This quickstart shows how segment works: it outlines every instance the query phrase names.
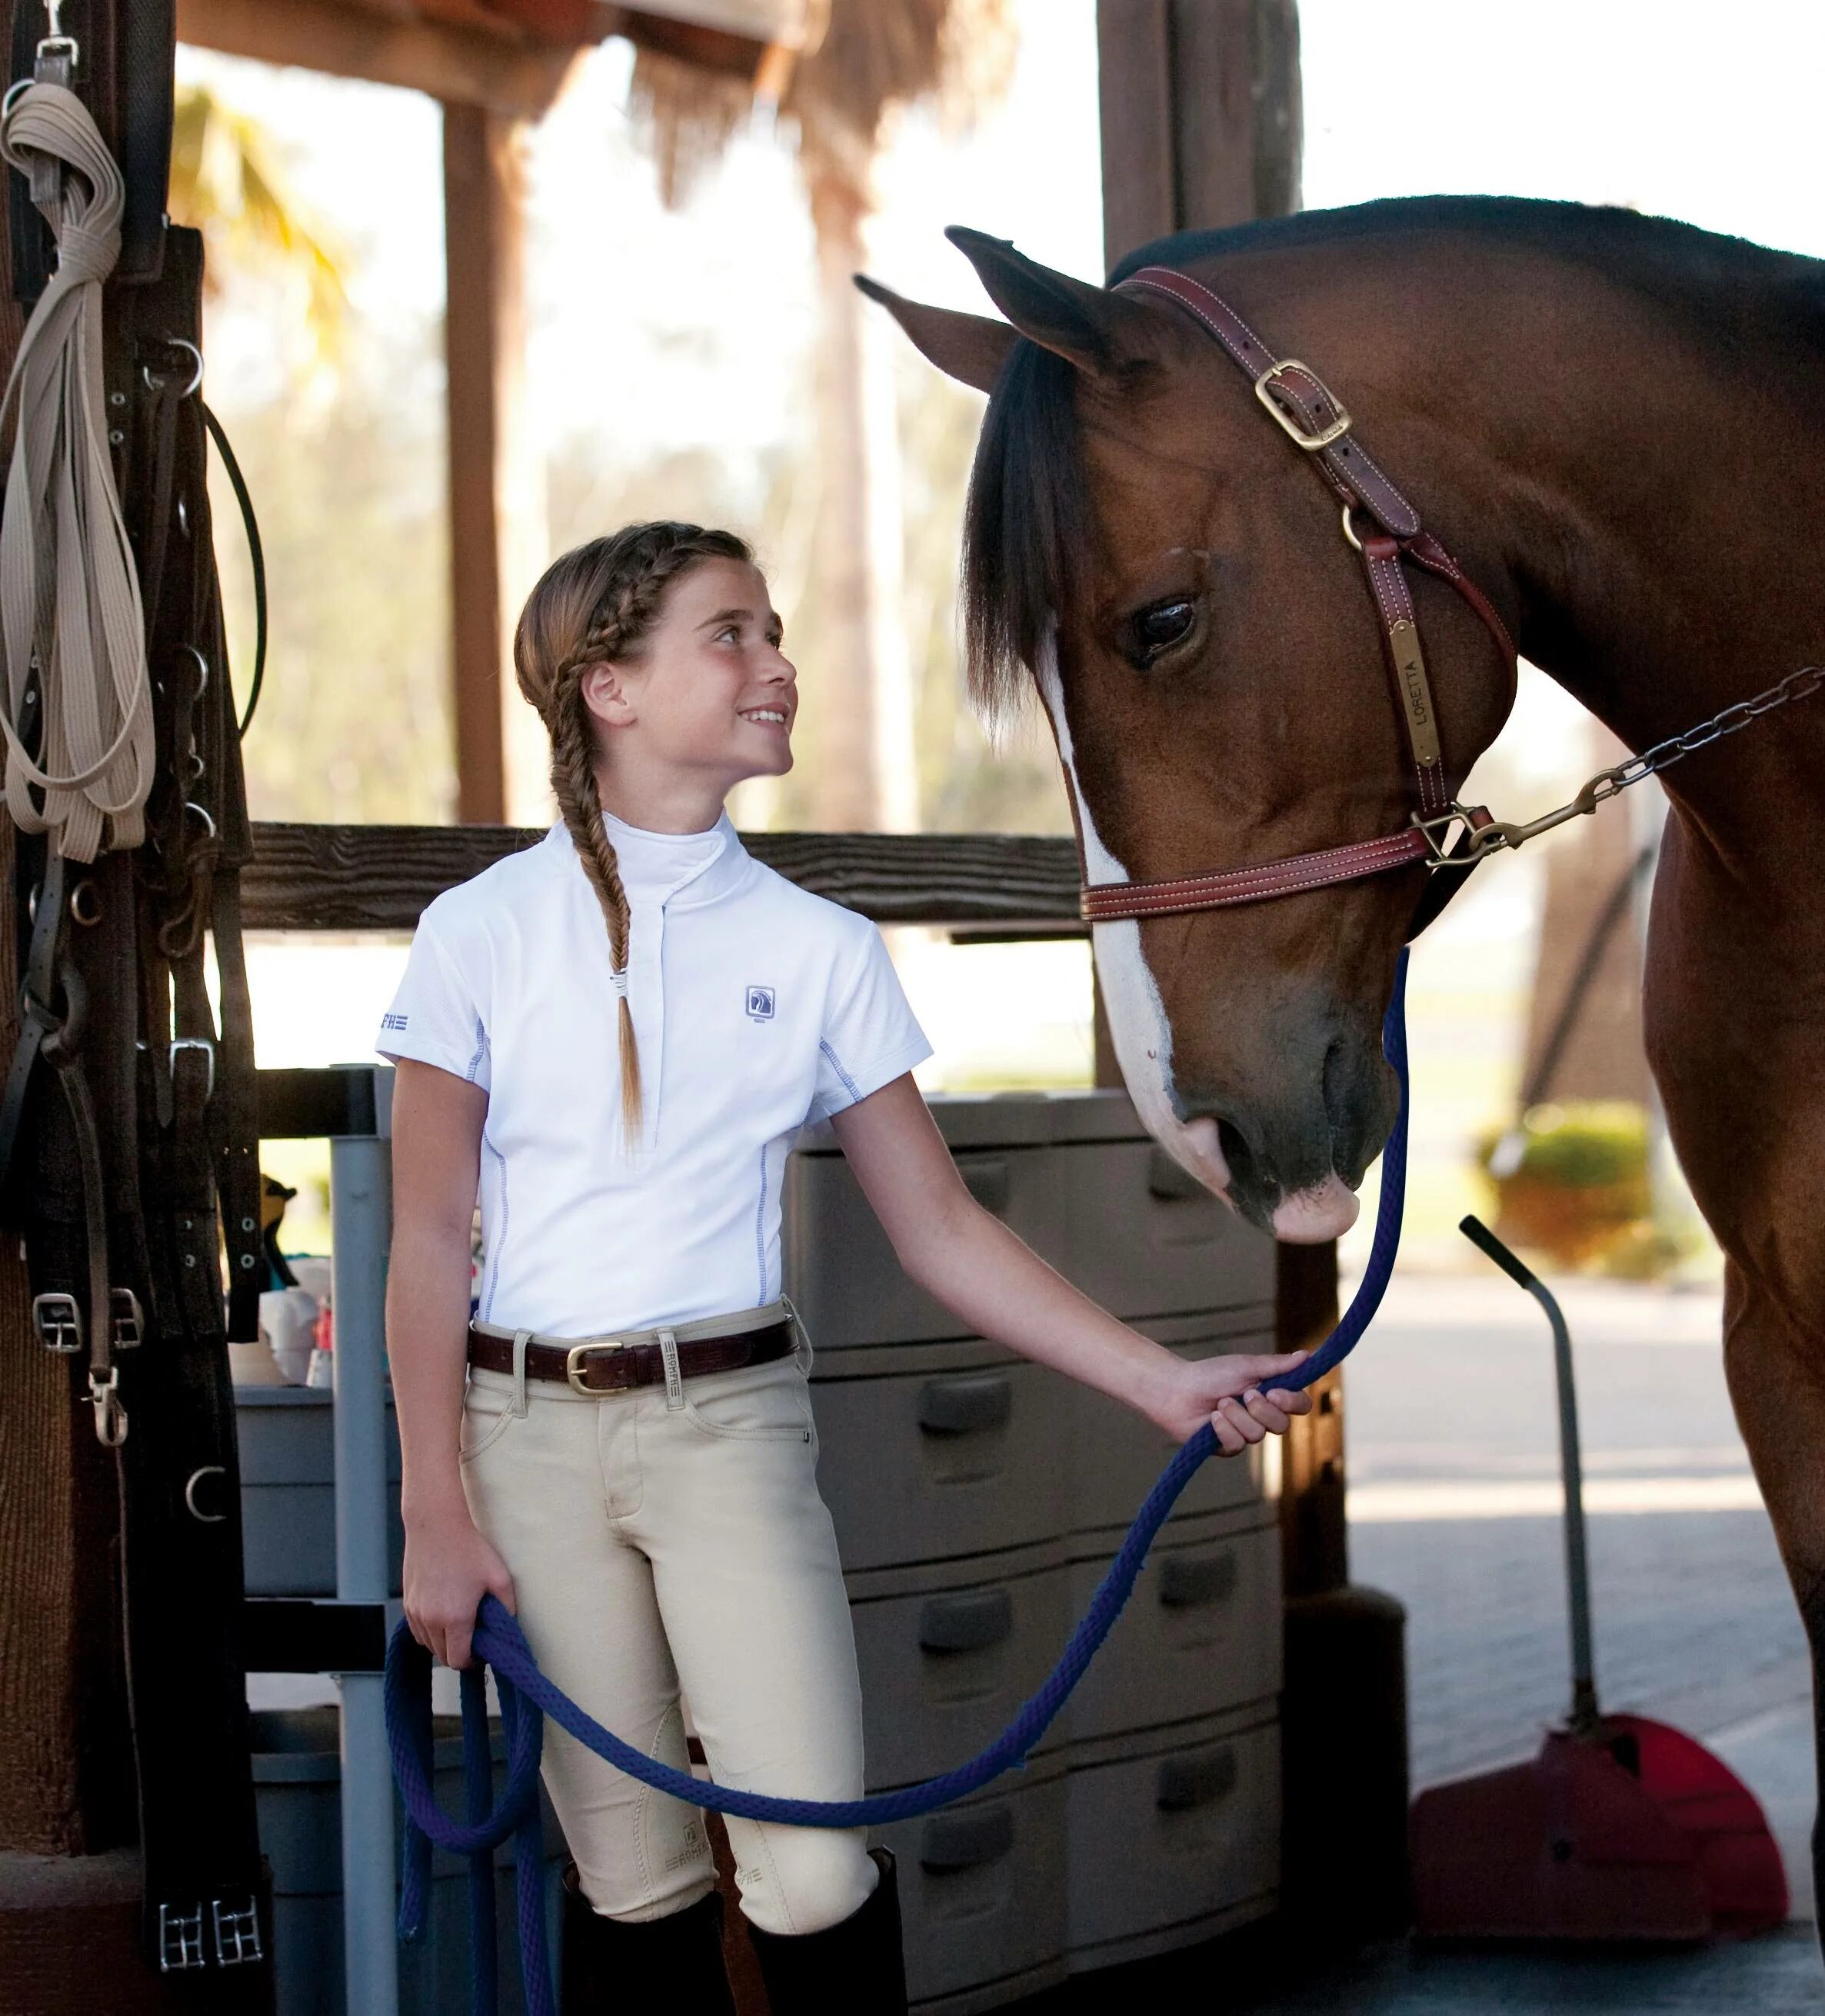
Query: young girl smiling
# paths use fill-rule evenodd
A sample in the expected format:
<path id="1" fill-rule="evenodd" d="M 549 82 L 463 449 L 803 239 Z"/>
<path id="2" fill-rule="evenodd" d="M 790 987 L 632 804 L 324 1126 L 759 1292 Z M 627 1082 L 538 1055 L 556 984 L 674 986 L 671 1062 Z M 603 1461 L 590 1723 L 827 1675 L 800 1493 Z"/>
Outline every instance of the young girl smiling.
<path id="1" fill-rule="evenodd" d="M 1180 1442 L 1210 1420 L 1226 1455 L 1281 1431 L 1310 1397 L 1258 1387 L 1304 1355 L 1181 1360 L 1090 1301 L 968 1194 L 910 1072 L 930 1051 L 873 923 L 761 866 L 741 846 L 723 802 L 741 778 L 788 770 L 798 690 L 763 578 L 734 534 L 665 521 L 631 526 L 561 556 L 534 588 L 514 642 L 518 684 L 550 732 L 558 819 L 541 842 L 438 896 L 425 910 L 376 1048 L 396 1062 L 388 1342 L 403 1458 L 404 1610 L 413 1636 L 449 1666 L 463 1667 L 483 1593 L 514 1609 L 543 1671 L 598 1719 L 655 1756 L 686 1766 L 683 1695 L 717 1782 L 767 1793 L 845 1801 L 864 1792 L 860 1683 L 834 1528 L 817 1491 L 807 1340 L 781 1291 L 780 1199 L 785 1156 L 804 1125 L 828 1119 L 907 1273 L 976 1334 L 1120 1398 Z M 565 2008 L 575 2016 L 650 1989 L 675 2016 L 730 2011 L 711 1851 L 700 1813 L 637 1784 L 554 1726 L 547 1730 L 543 1774 L 568 1842 Z M 729 1820 L 738 1890 L 774 2016 L 905 2011 L 893 1858 L 851 1832 Z M 479 1186 L 486 1261 L 471 1320 L 471 1230 Z"/>

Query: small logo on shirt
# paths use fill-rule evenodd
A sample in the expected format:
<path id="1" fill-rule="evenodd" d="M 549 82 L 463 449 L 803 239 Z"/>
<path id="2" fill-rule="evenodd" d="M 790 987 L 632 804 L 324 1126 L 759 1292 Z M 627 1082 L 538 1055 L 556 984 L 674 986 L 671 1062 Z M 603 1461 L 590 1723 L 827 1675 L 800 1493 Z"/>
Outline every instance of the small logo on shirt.
<path id="1" fill-rule="evenodd" d="M 750 985 L 745 989 L 745 1011 L 751 1018 L 762 1020 L 772 1019 L 775 1011 L 775 994 L 772 987 Z"/>
<path id="2" fill-rule="evenodd" d="M 405 1031 L 408 1026 L 408 1017 L 405 1015 L 391 1013 L 383 1014 L 381 1026 L 384 1030 Z"/>

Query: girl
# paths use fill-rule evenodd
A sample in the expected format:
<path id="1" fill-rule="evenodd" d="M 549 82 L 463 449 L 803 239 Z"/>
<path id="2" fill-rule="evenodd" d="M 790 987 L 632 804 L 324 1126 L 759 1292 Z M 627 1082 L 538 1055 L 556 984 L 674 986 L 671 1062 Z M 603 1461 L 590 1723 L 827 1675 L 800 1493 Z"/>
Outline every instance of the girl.
<path id="1" fill-rule="evenodd" d="M 515 1610 L 543 1670 L 622 1737 L 684 1766 L 681 1689 L 718 1783 L 828 1801 L 864 1791 L 858 1672 L 831 1521 L 817 1490 L 807 1342 L 780 1289 L 779 1202 L 784 1159 L 802 1125 L 828 1118 L 907 1272 L 976 1333 L 1119 1397 L 1181 1442 L 1210 1418 L 1225 1454 L 1284 1429 L 1310 1399 L 1257 1386 L 1304 1355 L 1179 1359 L 1088 1301 L 968 1194 L 910 1074 L 930 1051 L 872 923 L 762 867 L 742 848 L 722 802 L 741 778 L 788 770 L 798 692 L 763 578 L 735 535 L 668 522 L 631 526 L 561 556 L 534 588 L 514 640 L 518 684 L 549 730 L 559 819 L 542 841 L 440 895 L 424 912 L 377 1048 L 398 1064 L 393 1107 L 394 1223 L 386 1319 L 403 1460 L 404 1609 L 414 1637 L 452 1668 L 470 1663 L 472 1620 L 485 1590 Z M 565 2007 L 574 2016 L 649 1986 L 677 2016 L 730 2011 L 711 1851 L 700 1813 L 640 1786 L 550 1726 L 543 1773 L 568 1842 Z M 852 1833 L 729 1820 L 738 1885 L 775 2016 L 835 2008 L 872 2016 L 906 2009 L 893 1859 Z M 471 1229 L 479 1182 L 486 1260 L 471 1321 Z"/>

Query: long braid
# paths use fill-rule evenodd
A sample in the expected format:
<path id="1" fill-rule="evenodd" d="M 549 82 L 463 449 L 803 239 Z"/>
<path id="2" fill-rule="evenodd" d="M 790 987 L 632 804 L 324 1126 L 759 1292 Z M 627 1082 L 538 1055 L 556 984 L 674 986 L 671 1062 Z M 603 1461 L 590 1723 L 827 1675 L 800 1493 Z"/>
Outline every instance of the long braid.
<path id="1" fill-rule="evenodd" d="M 733 533 L 672 521 L 635 524 L 567 553 L 550 567 L 532 590 L 517 627 L 514 647 L 516 679 L 523 695 L 538 711 L 552 739 L 550 779 L 561 816 L 601 907 L 608 932 L 615 993 L 623 1142 L 630 1150 L 644 1136 L 643 1096 L 637 1042 L 626 988 L 631 916 L 615 850 L 603 817 L 597 767 L 599 752 L 595 721 L 581 689 L 584 675 L 596 664 L 633 657 L 660 612 L 668 587 L 693 564 L 711 557 L 752 561 L 749 546 Z"/>

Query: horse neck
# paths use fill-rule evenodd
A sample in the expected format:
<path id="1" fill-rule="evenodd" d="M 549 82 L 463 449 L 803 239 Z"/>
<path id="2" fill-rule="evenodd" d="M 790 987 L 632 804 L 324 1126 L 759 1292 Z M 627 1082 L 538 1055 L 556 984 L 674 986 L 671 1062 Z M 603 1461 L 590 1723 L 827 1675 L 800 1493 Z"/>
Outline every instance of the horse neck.
<path id="1" fill-rule="evenodd" d="M 1759 292 L 1735 266 L 1729 282 L 1690 274 L 1671 298 L 1637 274 L 1606 272 L 1587 263 L 1516 276 L 1529 293 L 1466 373 L 1461 359 L 1442 366 L 1466 407 L 1455 416 L 1459 437 L 1495 444 L 1467 495 L 1488 499 L 1520 626 L 1520 650 L 1639 751 L 1825 656 L 1825 554 L 1816 535 L 1825 510 L 1825 404 L 1819 387 L 1825 341 L 1825 281 L 1816 319 L 1796 304 L 1795 261 L 1751 254 L 1768 261 Z M 1816 761 L 1825 725 L 1802 711 L 1776 728 L 1758 727 L 1726 763 L 1711 760 L 1668 776 L 1669 794 L 1709 823 L 1741 797 L 1746 774 Z"/>

